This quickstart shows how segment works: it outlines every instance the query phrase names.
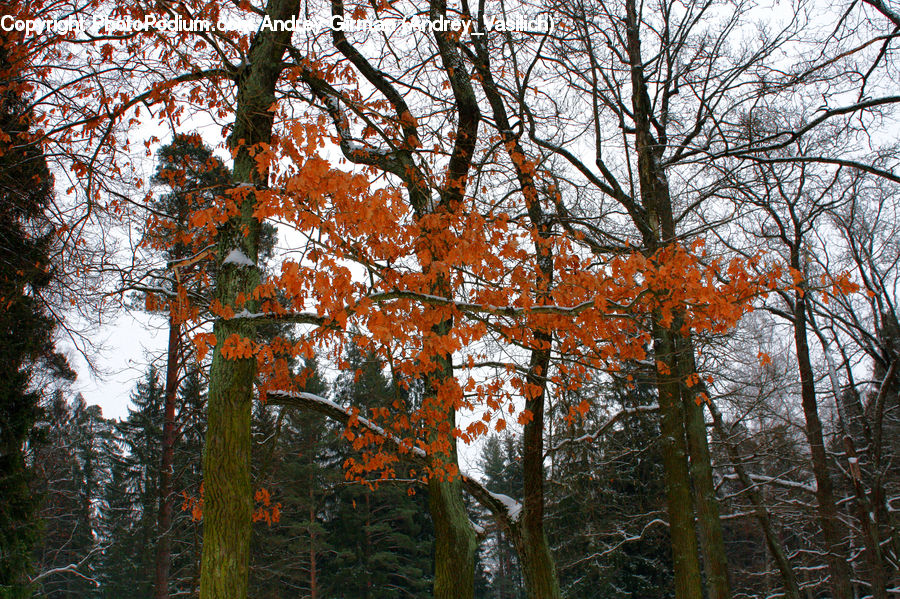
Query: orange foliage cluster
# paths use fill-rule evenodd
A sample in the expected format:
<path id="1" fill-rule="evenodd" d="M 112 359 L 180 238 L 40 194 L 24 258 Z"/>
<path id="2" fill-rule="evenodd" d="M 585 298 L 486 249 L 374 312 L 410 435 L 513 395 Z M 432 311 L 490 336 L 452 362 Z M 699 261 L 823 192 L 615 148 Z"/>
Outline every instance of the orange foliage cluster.
<path id="1" fill-rule="evenodd" d="M 252 515 L 253 522 L 258 522 L 263 521 L 269 526 L 280 521 L 281 503 L 272 503 L 269 491 L 261 487 L 255 492 L 254 497 L 257 505 Z"/>
<path id="2" fill-rule="evenodd" d="M 198 498 L 188 494 L 187 491 L 182 491 L 183 502 L 181 507 L 182 511 L 190 511 L 192 520 L 198 522 L 202 520 L 203 507 L 204 501 L 204 490 L 203 485 L 201 482 Z"/>
<path id="3" fill-rule="evenodd" d="M 559 352 L 575 358 L 550 379 L 556 385 L 585 376 L 590 368 L 617 369 L 626 361 L 644 359 L 650 339 L 646 323 L 653 314 L 667 327 L 677 322 L 682 334 L 726 331 L 750 308 L 752 300 L 777 286 L 782 275 L 762 266 L 759 259 L 726 261 L 707 257 L 700 241 L 689 247 L 674 244 L 650 255 L 634 250 L 602 261 L 585 253 L 577 240 L 563 234 L 542 241 L 544 253 L 551 252 L 555 270 L 553 287 L 546 291 L 536 274 L 536 236 L 528 223 L 501 211 L 483 213 L 475 199 L 416 219 L 402 189 L 392 186 L 374 187 L 369 180 L 376 173 L 341 171 L 316 154 L 325 142 L 318 123 L 298 122 L 287 127 L 294 137 L 283 136 L 277 146 L 264 148 L 259 155 L 280 157 L 272 188 L 255 193 L 255 216 L 280 220 L 309 241 L 301 258 L 289 259 L 251 294 L 230 307 L 212 306 L 218 316 L 229 319 L 252 303 L 261 313 L 275 317 L 302 311 L 320 316 L 324 325 L 310 329 L 300 342 L 276 339 L 267 345 L 235 335 L 225 340 L 221 350 L 227 359 L 257 358 L 262 399 L 269 390 L 294 390 L 299 384 L 287 365 L 292 357 L 313 354 L 315 347 L 330 347 L 338 359 L 349 334 L 364 351 L 373 351 L 388 364 L 402 384 L 431 375 L 448 356 L 454 356 L 466 374 L 447 379 L 415 410 L 397 401 L 391 410 L 376 410 L 366 416 L 401 441 L 401 453 L 416 447 L 435 457 L 448 452 L 453 437 L 469 442 L 491 429 L 504 430 L 509 412 L 525 423 L 531 414 L 514 408 L 514 399 L 538 393 L 515 369 L 478 369 L 478 362 L 490 359 L 484 344 L 490 340 L 526 349 L 537 346 L 534 330 L 552 331 Z M 383 450 L 383 438 L 351 423 L 344 435 L 363 455 L 346 466 L 353 477 L 393 477 L 397 456 Z M 197 230 L 220 225 L 239 208 L 245 190 L 234 190 L 218 209 L 194 215 Z M 459 409 L 475 410 L 484 416 L 461 429 L 448 430 L 446 414 Z M 438 458 L 427 475 L 453 476 Z M 435 331 L 450 318 L 453 326 L 444 335 Z M 202 348 L 214 342 L 206 335 L 196 340 Z M 431 292 L 440 284 L 449 292 L 439 297 Z"/>
<path id="4" fill-rule="evenodd" d="M 279 522 L 281 513 L 282 503 L 272 503 L 271 496 L 267 489 L 261 488 L 255 492 L 254 497 L 256 504 L 252 517 L 253 522 L 258 522 L 263 521 L 268 525 Z M 185 491 L 182 492 L 182 511 L 189 511 L 193 520 L 198 522 L 202 520 L 204 504 L 204 488 L 201 482 L 198 498 L 190 495 Z"/>

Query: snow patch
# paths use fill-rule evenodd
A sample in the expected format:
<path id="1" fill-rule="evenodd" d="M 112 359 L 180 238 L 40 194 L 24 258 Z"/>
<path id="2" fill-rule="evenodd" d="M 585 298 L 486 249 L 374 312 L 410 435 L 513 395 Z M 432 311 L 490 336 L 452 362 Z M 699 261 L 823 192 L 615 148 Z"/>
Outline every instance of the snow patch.
<path id="1" fill-rule="evenodd" d="M 239 249 L 234 247 L 228 254 L 223 261 L 223 265 L 228 264 L 233 264 L 244 267 L 254 267 L 257 265 Z"/>
<path id="2" fill-rule="evenodd" d="M 509 517 L 513 521 L 517 521 L 522 511 L 522 504 L 508 496 L 504 494 L 489 492 L 488 493 L 496 500 L 503 504 Z"/>

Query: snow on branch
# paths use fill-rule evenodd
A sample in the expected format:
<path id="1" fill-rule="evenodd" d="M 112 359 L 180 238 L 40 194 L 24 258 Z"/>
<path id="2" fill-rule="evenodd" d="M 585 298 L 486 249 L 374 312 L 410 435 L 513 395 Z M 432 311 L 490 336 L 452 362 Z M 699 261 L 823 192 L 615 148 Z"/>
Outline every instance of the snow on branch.
<path id="1" fill-rule="evenodd" d="M 270 404 L 280 406 L 314 411 L 346 426 L 353 415 L 351 411 L 324 397 L 306 392 L 279 390 L 268 391 L 267 397 Z M 505 495 L 491 492 L 480 483 L 467 475 L 460 473 L 461 479 L 466 490 L 484 507 L 490 511 L 501 526 L 508 529 L 516 525 L 522 510 L 521 503 Z M 389 434 L 382 428 L 366 418 L 356 416 L 356 424 L 385 439 L 385 443 L 395 450 L 406 449 L 415 462 L 424 463 L 427 459 L 427 453 L 419 447 L 410 448 L 394 435 Z"/>
<path id="2" fill-rule="evenodd" d="M 490 496 L 502 503 L 509 517 L 513 521 L 517 521 L 522 511 L 522 504 L 519 502 L 504 494 L 498 493 L 493 493 L 489 492 Z"/>
<path id="3" fill-rule="evenodd" d="M 762 475 L 750 474 L 749 476 L 752 481 L 759 484 L 769 484 L 777 486 L 804 491 L 810 493 L 815 493 L 817 489 L 816 484 L 813 480 L 812 484 L 807 484 L 775 477 L 771 477 Z M 727 474 L 723 477 L 728 480 L 738 480 L 738 474 Z"/>
<path id="4" fill-rule="evenodd" d="M 331 319 L 327 317 L 308 312 L 286 312 L 282 313 L 270 312 L 249 312 L 246 308 L 236 313 L 228 320 L 263 320 L 269 322 L 273 322 L 297 324 L 312 324 L 322 326 L 330 323 Z"/>
<path id="5" fill-rule="evenodd" d="M 58 574 L 71 574 L 88 581 L 99 587 L 100 583 L 97 579 L 90 577 L 78 570 L 83 566 L 92 558 L 95 553 L 104 549 L 104 547 L 96 546 L 77 563 L 71 563 L 65 566 L 57 567 L 46 570 L 38 574 L 30 580 L 31 585 L 45 578 Z"/>

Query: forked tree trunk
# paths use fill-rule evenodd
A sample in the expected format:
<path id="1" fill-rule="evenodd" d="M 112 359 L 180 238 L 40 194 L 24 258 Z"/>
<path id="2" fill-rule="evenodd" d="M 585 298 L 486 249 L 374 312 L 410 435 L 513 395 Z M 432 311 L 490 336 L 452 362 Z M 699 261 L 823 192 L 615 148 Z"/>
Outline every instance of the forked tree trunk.
<path id="1" fill-rule="evenodd" d="M 526 389 L 540 389 L 534 396 L 526 399 L 526 406 L 533 418 L 523 426 L 523 510 L 521 523 L 514 525 L 517 530 L 510 530 L 523 572 L 526 594 L 531 599 L 559 599 L 560 591 L 555 564 L 544 529 L 544 457 L 543 453 L 544 409 L 553 335 L 545 331 L 537 331 L 534 339 L 541 346 L 531 349 Z M 504 101 L 493 78 L 490 66 L 490 54 L 481 40 L 473 39 L 477 53 L 476 68 L 480 77 L 481 86 L 491 107 L 496 125 L 500 131 L 516 171 L 517 178 L 533 228 L 538 234 L 539 241 L 535 248 L 537 266 L 536 287 L 545 296 L 549 296 L 554 272 L 553 260 L 549 242 L 552 232 L 543 214 L 532 170 L 524 167 L 521 160 L 526 154 L 512 130 Z"/>
<path id="2" fill-rule="evenodd" d="M 664 448 L 663 457 L 674 560 L 676 598 L 681 599 L 699 599 L 704 595 L 694 524 L 694 510 L 696 510 L 711 599 L 726 599 L 730 596 L 726 561 L 711 473 L 711 467 L 702 410 L 695 405 L 687 405 L 693 400 L 685 394 L 684 383 L 694 369 L 691 343 L 683 337 L 678 323 L 665 326 L 660 315 L 653 313 L 654 358 L 667 372 L 658 372 L 657 380 Z M 662 162 L 664 147 L 654 136 L 651 121 L 653 109 L 643 68 L 638 7 L 635 0 L 626 0 L 626 41 L 632 88 L 631 96 L 635 127 L 635 141 L 641 202 L 646 214 L 642 229 L 647 252 L 651 255 L 677 241 L 675 221 L 667 178 Z M 697 492 L 696 501 L 691 498 L 692 483 Z"/>
<path id="3" fill-rule="evenodd" d="M 657 389 L 660 408 L 665 482 L 673 556 L 676 599 L 701 599 L 703 595 L 697 541 L 694 525 L 694 508 L 687 459 L 687 445 L 685 437 L 685 416 L 678 376 L 679 334 L 676 328 L 663 326 L 660 314 L 653 314 L 652 331 L 655 361 L 668 371 L 657 372 Z M 675 227 L 667 181 L 659 163 L 661 151 L 652 134 L 650 120 L 652 109 L 644 75 L 636 0 L 626 0 L 627 51 L 630 64 L 635 131 L 635 146 L 638 158 L 638 175 L 642 204 L 646 213 L 646 226 L 644 234 L 646 249 L 651 255 L 669 243 L 675 243 Z"/>

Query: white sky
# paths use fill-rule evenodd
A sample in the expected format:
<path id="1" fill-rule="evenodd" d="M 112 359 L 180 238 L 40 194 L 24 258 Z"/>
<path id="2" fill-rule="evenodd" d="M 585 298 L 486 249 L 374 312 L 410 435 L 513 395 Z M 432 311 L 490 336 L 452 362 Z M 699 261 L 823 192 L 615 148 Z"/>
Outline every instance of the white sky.
<path id="1" fill-rule="evenodd" d="M 96 335 L 96 341 L 101 348 L 99 354 L 93 359 L 100 372 L 93 374 L 82 356 L 73 352 L 69 354 L 72 365 L 79 375 L 73 387 L 73 391 L 82 393 L 88 404 L 100 405 L 104 417 L 120 419 L 127 416 L 130 394 L 139 380 L 144 376 L 152 359 L 159 359 L 166 347 L 167 331 L 160 326 L 165 324 L 161 318 L 141 312 L 122 310 L 111 322 L 100 329 Z"/>

